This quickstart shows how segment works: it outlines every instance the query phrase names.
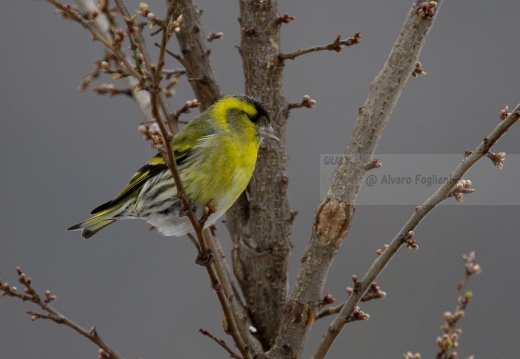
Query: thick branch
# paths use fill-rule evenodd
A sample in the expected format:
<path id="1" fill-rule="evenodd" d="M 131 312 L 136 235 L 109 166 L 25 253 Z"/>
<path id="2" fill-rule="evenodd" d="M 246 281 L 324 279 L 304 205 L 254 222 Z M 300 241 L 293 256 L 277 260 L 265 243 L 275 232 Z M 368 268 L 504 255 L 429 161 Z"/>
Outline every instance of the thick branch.
<path id="1" fill-rule="evenodd" d="M 187 69 L 191 69 L 192 81 L 190 82 L 196 97 L 202 103 L 202 110 L 206 109 L 217 100 L 222 97 L 210 60 L 210 51 L 207 47 L 207 43 L 202 28 L 199 11 L 193 0 L 178 0 L 174 18 L 182 14 L 183 20 L 179 31 L 175 33 L 185 62 L 184 64 Z"/>
<path id="2" fill-rule="evenodd" d="M 422 18 L 418 13 L 420 1 L 415 1 L 388 58 L 382 70 L 370 86 L 367 100 L 359 111 L 356 125 L 342 162 L 336 170 L 330 190 L 316 211 L 310 241 L 301 260 L 301 264 L 293 292 L 287 304 L 284 317 L 275 346 L 272 350 L 272 357 L 301 356 L 302 351 L 316 313 L 319 309 L 317 304 L 331 264 L 340 246 L 348 232 L 354 211 L 354 205 L 366 171 L 392 112 L 408 79 L 410 78 L 427 35 L 433 23 L 433 18 Z"/>
<path id="3" fill-rule="evenodd" d="M 327 332 L 324 336 L 314 358 L 324 358 L 334 340 L 339 334 L 345 323 L 346 318 L 348 318 L 371 284 L 375 279 L 383 270 L 399 249 L 406 242 L 405 240 L 410 232 L 414 230 L 426 216 L 430 212 L 438 205 L 447 198 L 454 186 L 473 165 L 488 153 L 491 148 L 499 139 L 504 134 L 508 131 L 510 127 L 520 119 L 520 103 L 511 114 L 494 129 L 472 153 L 464 157 L 459 165 L 451 175 L 452 181 L 447 181 L 429 198 L 420 206 L 416 208 L 414 213 L 388 246 L 374 262 L 371 267 L 360 281 L 360 285 L 358 291 L 353 291 L 336 318 L 330 325 Z"/>
<path id="4" fill-rule="evenodd" d="M 291 248 L 290 243 L 292 220 L 287 194 L 288 179 L 286 174 L 287 162 L 285 139 L 285 126 L 288 114 L 286 101 L 283 92 L 283 66 L 279 65 L 277 58 L 280 53 L 280 26 L 277 1 L 258 1 L 240 0 L 240 26 L 242 30 L 242 37 L 239 51 L 243 61 L 246 94 L 258 98 L 264 105 L 271 118 L 271 122 L 281 142 L 264 141 L 261 145 L 254 175 L 246 191 L 237 201 L 227 213 L 226 225 L 230 231 L 234 245 L 232 255 L 235 274 L 243 293 L 253 325 L 257 330 L 256 335 L 266 350 L 272 345 L 282 318 L 287 288 L 287 278 Z"/>

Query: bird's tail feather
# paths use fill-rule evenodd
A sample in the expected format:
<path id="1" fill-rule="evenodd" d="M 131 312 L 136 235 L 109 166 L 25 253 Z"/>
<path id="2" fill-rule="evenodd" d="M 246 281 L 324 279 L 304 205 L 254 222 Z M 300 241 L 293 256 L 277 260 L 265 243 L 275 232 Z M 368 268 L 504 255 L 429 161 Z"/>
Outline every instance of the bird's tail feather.
<path id="1" fill-rule="evenodd" d="M 117 214 L 115 213 L 119 208 L 119 206 L 110 208 L 96 214 L 87 220 L 83 222 L 79 223 L 68 228 L 67 230 L 82 230 L 81 234 L 84 239 L 88 239 L 105 227 L 116 221 Z"/>

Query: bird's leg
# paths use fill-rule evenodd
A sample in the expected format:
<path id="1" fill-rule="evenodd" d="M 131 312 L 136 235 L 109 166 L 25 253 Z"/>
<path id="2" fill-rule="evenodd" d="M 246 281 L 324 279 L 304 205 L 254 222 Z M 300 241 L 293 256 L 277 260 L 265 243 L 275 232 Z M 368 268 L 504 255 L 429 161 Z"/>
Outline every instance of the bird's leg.
<path id="1" fill-rule="evenodd" d="M 191 212 L 196 213 L 196 207 L 193 200 L 189 199 L 189 209 L 186 211 L 185 212 L 182 208 L 182 205 L 179 211 L 179 216 L 182 217 L 186 216 L 188 212 L 189 211 L 193 211 Z"/>
<path id="2" fill-rule="evenodd" d="M 207 253 L 207 258 L 204 259 L 202 256 L 202 252 L 200 246 L 198 242 L 191 233 L 188 233 L 187 235 L 189 239 L 190 239 L 197 249 L 198 253 L 195 263 L 202 266 L 206 266 L 209 265 L 214 262 L 214 257 L 211 248 L 208 248 Z"/>

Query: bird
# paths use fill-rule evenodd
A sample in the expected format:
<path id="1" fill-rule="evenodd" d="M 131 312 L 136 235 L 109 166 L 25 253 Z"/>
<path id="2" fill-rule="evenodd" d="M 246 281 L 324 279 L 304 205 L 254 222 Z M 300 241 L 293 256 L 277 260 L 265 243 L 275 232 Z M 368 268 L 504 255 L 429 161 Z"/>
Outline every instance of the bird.
<path id="1" fill-rule="evenodd" d="M 249 183 L 254 171 L 261 142 L 266 138 L 280 141 L 270 123 L 270 118 L 262 103 L 253 97 L 242 95 L 225 96 L 185 125 L 173 138 L 171 144 L 181 180 L 195 216 L 201 219 L 210 204 L 212 210 L 203 227 L 208 227 L 224 214 L 244 191 Z M 159 152 L 137 171 L 127 184 L 115 198 L 97 207 L 91 212 L 92 217 L 68 228 L 69 231 L 81 230 L 81 237 L 88 239 L 107 226 L 120 219 L 143 219 L 165 236 L 180 236 L 188 234 L 193 231 L 193 227 L 181 204 L 172 174 L 165 162 L 163 153 Z"/>

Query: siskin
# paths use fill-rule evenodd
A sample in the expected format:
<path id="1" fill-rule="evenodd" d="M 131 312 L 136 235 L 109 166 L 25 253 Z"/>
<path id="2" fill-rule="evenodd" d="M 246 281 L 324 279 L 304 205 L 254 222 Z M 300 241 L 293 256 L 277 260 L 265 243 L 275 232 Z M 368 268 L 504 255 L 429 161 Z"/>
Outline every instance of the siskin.
<path id="1" fill-rule="evenodd" d="M 173 148 L 179 173 L 187 195 L 192 202 L 192 207 L 197 218 L 202 218 L 206 206 L 210 204 L 216 210 L 208 218 L 205 227 L 209 226 L 226 212 L 246 188 L 254 171 L 260 144 L 264 137 L 279 140 L 270 124 L 269 116 L 260 102 L 251 97 L 238 95 L 223 98 L 187 124 L 182 130 L 175 135 L 171 144 Z M 191 223 L 183 211 L 171 173 L 164 161 L 162 153 L 158 153 L 133 176 L 127 186 L 112 200 L 94 209 L 90 219 L 70 227 L 68 230 L 82 230 L 82 237 L 88 239 L 105 227 L 117 220 L 138 218 L 143 219 L 167 236 L 181 236 L 192 231 Z"/>

